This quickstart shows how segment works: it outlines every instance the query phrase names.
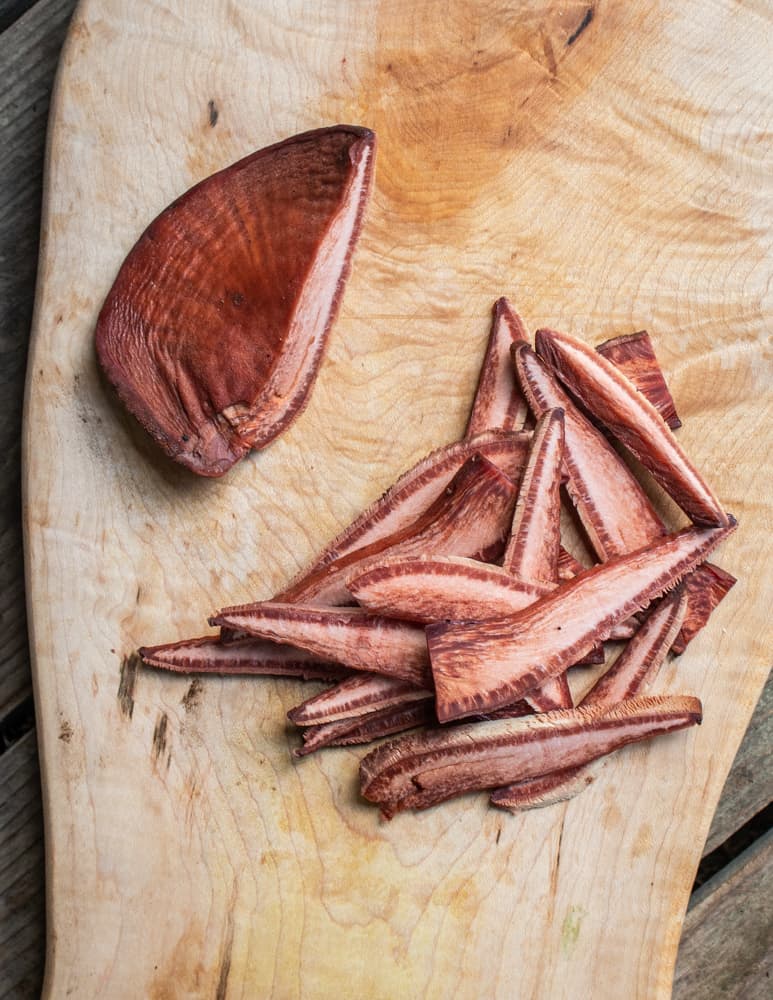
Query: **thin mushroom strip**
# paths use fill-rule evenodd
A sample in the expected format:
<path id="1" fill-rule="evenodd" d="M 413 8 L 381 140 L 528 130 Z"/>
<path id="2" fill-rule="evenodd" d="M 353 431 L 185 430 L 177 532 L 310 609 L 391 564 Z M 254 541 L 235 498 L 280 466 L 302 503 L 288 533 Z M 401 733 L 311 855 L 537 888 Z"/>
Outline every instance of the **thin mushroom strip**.
<path id="1" fill-rule="evenodd" d="M 676 585 L 687 572 L 700 562 L 734 529 L 734 522 L 726 528 L 684 530 L 642 550 L 594 567 L 513 617 L 474 623 L 453 622 L 430 625 L 426 630 L 436 694 L 438 719 L 442 722 L 505 705 L 520 698 L 549 677 L 560 673 L 608 636 L 613 626 L 646 606 L 653 599 Z"/>
<path id="2" fill-rule="evenodd" d="M 491 331 L 465 436 L 469 438 L 489 429 L 500 428 L 507 430 L 521 429 L 528 414 L 528 407 L 515 377 L 510 360 L 510 350 L 513 343 L 528 340 L 527 331 L 520 317 L 512 308 L 507 299 L 502 297 L 494 305 Z"/>
<path id="3" fill-rule="evenodd" d="M 611 708 L 628 698 L 641 694 L 654 680 L 681 626 L 686 606 L 686 596 L 682 585 L 655 605 L 649 612 L 638 632 L 610 668 L 596 683 L 580 702 L 582 706 L 595 705 Z M 591 783 L 594 778 L 593 765 L 584 765 L 577 769 L 563 770 L 553 775 L 545 775 L 496 790 L 491 796 L 491 803 L 501 808 L 522 809 L 538 807 L 568 799 Z"/>
<path id="4" fill-rule="evenodd" d="M 509 538 L 502 565 L 512 576 L 531 583 L 558 584 L 558 568 L 560 553 L 560 499 L 561 471 L 564 447 L 564 415 L 562 409 L 547 410 L 539 420 L 533 434 L 532 447 L 521 481 Z"/>
<path id="5" fill-rule="evenodd" d="M 637 392 L 614 365 L 583 342 L 553 330 L 539 330 L 536 336 L 537 352 L 549 363 L 586 409 L 602 422 L 618 440 L 632 452 L 695 524 L 703 526 L 725 526 L 729 519 L 715 495 L 688 457 L 658 411 L 641 393 Z"/>
<path id="6" fill-rule="evenodd" d="M 260 605 L 224 609 L 210 621 L 212 625 L 227 627 L 279 643 L 286 643 L 304 649 L 321 658 L 333 658 L 352 669 L 388 675 L 424 687 L 432 683 L 424 631 L 416 626 L 374 615 L 360 608 L 330 608 L 266 602 Z"/>
<path id="7" fill-rule="evenodd" d="M 612 665 L 599 679 L 582 700 L 581 704 L 599 704 L 610 707 L 621 701 L 634 696 L 652 684 L 683 622 L 687 601 L 683 584 L 649 609 L 638 631 Z"/>
<path id="8" fill-rule="evenodd" d="M 433 696 L 431 690 L 423 689 L 404 681 L 378 674 L 358 673 L 306 700 L 288 712 L 288 718 L 298 726 L 315 725 L 328 722 L 335 722 L 365 715 L 371 712 L 400 707 L 412 702 L 422 701 Z"/>
<path id="9" fill-rule="evenodd" d="M 561 408 L 546 411 L 534 429 L 531 449 L 521 482 L 509 539 L 503 561 L 503 568 L 517 578 L 530 582 L 548 582 L 556 586 L 559 580 L 560 536 L 560 498 L 561 476 L 564 447 L 564 415 Z M 565 673 L 551 678 L 525 696 L 538 712 L 572 707 L 573 703 L 567 677 Z"/>
<path id="10" fill-rule="evenodd" d="M 633 742 L 690 727 L 702 721 L 701 701 L 688 695 L 632 698 L 610 710 L 599 706 L 581 707 L 519 718 L 436 729 L 382 745 L 366 756 L 360 764 L 361 792 L 366 799 L 378 803 L 387 817 L 408 808 L 424 808 L 464 793 L 500 786 L 565 768 L 579 766 Z"/>
<path id="11" fill-rule="evenodd" d="M 296 677 L 305 680 L 338 680 L 351 675 L 351 671 L 337 663 L 321 659 L 308 652 L 291 647 L 253 638 L 242 639 L 227 645 L 222 644 L 216 635 L 165 644 L 139 648 L 138 652 L 146 665 L 184 674 L 207 673 L 223 675 L 239 674 Z"/>

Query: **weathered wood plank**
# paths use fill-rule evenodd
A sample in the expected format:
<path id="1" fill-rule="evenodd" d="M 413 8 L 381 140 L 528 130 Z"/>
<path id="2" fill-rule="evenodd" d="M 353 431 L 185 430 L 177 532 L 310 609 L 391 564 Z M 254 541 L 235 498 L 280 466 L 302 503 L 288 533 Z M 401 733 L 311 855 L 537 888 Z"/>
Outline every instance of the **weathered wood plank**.
<path id="1" fill-rule="evenodd" d="M 773 830 L 768 833 L 695 893 L 686 917 L 677 964 L 673 992 L 674 1000 L 766 1000 L 771 994 L 771 974 L 773 970 Z"/>
<path id="2" fill-rule="evenodd" d="M 768 679 L 729 774 L 713 820 L 704 850 L 704 856 L 726 841 L 734 833 L 773 800 L 773 675 Z"/>
<path id="3" fill-rule="evenodd" d="M 22 546 L 20 519 L 20 441 L 23 388 L 37 261 L 44 146 L 49 101 L 57 60 L 75 0 L 40 0 L 0 36 L 0 64 L 3 68 L 3 86 L 0 95 L 0 307 L 0 719 L 31 693 L 24 598 Z M 4 3 L 1 14 L 13 6 Z"/>
<path id="4" fill-rule="evenodd" d="M 0 758 L 0 997 L 21 1000 L 39 995 L 42 978 L 45 937 L 43 835 L 36 737 L 35 730 L 29 732 Z"/>

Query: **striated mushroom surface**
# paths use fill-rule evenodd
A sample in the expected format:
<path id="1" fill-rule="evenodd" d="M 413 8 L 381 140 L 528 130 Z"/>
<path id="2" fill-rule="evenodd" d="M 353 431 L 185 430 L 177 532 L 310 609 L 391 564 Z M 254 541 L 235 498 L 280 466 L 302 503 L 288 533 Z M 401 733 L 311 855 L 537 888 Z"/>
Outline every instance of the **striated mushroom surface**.
<path id="1" fill-rule="evenodd" d="M 169 456 L 201 476 L 220 476 L 251 449 L 264 447 L 298 415 L 308 399 L 344 289 L 371 185 L 376 135 L 366 128 L 341 125 L 301 134 L 254 153 L 197 184 L 162 212 L 147 228 L 125 260 L 101 310 L 96 329 L 96 349 L 101 368 L 127 408 Z"/>

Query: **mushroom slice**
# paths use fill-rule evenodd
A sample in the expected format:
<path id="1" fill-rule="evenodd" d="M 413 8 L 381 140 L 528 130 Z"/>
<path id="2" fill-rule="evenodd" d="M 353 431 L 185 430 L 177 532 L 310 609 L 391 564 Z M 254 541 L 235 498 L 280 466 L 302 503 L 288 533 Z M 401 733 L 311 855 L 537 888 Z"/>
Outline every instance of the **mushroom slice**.
<path id="1" fill-rule="evenodd" d="M 436 694 L 438 719 L 443 722 L 506 705 L 524 696 L 548 677 L 558 675 L 608 636 L 614 625 L 630 617 L 657 596 L 672 588 L 699 563 L 735 528 L 732 521 L 727 527 L 711 529 L 691 528 L 667 537 L 644 549 L 591 568 L 526 609 L 510 617 L 475 623 L 441 622 L 428 626 L 426 631 Z"/>
<path id="2" fill-rule="evenodd" d="M 540 418 L 534 430 L 531 450 L 521 481 L 509 539 L 502 564 L 504 569 L 515 577 L 530 582 L 558 583 L 560 550 L 560 497 L 561 473 L 564 449 L 564 412 L 559 408 L 546 411 Z"/>
<path id="3" fill-rule="evenodd" d="M 550 584 L 540 583 L 535 584 L 525 583 L 498 567 L 467 558 L 447 556 L 423 557 L 398 557 L 387 557 L 375 564 L 364 568 L 356 567 L 346 585 L 359 603 L 382 615 L 425 624 L 446 620 L 477 620 L 506 616 L 527 607 L 553 590 Z"/>
<path id="4" fill-rule="evenodd" d="M 362 744 L 434 722 L 434 714 L 430 699 L 402 706 L 380 709 L 352 718 L 311 726 L 303 730 L 303 746 L 293 750 L 293 757 L 303 757 L 324 747 Z"/>
<path id="5" fill-rule="evenodd" d="M 715 495 L 688 457 L 657 410 L 620 372 L 611 362 L 583 342 L 558 331 L 542 329 L 536 335 L 537 352 L 555 371 L 585 408 L 605 425 L 613 435 L 632 452 L 695 524 L 703 526 L 725 526 L 729 519 Z"/>
<path id="6" fill-rule="evenodd" d="M 264 447 L 299 414 L 308 399 L 345 286 L 371 186 L 376 136 L 366 128 L 341 125 L 301 134 L 261 150 L 202 181 L 170 205 L 150 225 L 125 260 L 98 318 L 95 347 L 103 370 L 125 405 L 169 456 L 202 476 L 220 476 L 251 449 Z"/>
<path id="7" fill-rule="evenodd" d="M 396 708 L 432 697 L 431 691 L 392 677 L 368 673 L 358 673 L 306 700 L 288 712 L 288 719 L 299 726 L 307 726 L 353 718 L 389 708 Z"/>
<path id="8" fill-rule="evenodd" d="M 515 378 L 510 358 L 511 345 L 518 341 L 528 342 L 528 335 L 522 320 L 505 297 L 501 297 L 494 305 L 491 330 L 465 435 L 469 438 L 489 429 L 499 428 L 508 430 L 521 429 L 528 414 L 528 408 L 522 392 Z"/>
<path id="9" fill-rule="evenodd" d="M 639 549 L 665 533 L 665 528 L 640 484 L 600 431 L 596 429 L 572 402 L 552 374 L 529 346 L 514 344 L 513 357 L 517 374 L 535 417 L 540 418 L 548 408 L 561 407 L 564 411 L 565 435 L 564 467 L 567 475 L 567 489 L 595 552 L 603 560 Z"/>
<path id="10" fill-rule="evenodd" d="M 431 689 L 432 682 L 424 633 L 421 628 L 402 622 L 377 616 L 361 608 L 330 608 L 269 602 L 225 609 L 210 621 L 213 626 L 223 626 L 276 642 L 294 645 L 322 658 L 333 659 L 353 669 L 383 674 Z"/>
<path id="11" fill-rule="evenodd" d="M 676 410 L 675 404 L 656 356 L 652 342 L 647 331 L 640 331 L 635 333 L 616 337 L 596 346 L 595 350 L 613 364 L 655 407 L 673 431 L 682 426 Z"/>
<path id="12" fill-rule="evenodd" d="M 487 431 L 479 435 L 438 448 L 408 470 L 373 504 L 363 512 L 329 544 L 306 569 L 294 579 L 276 599 L 285 600 L 285 594 L 300 593 L 307 580 L 316 575 L 320 568 L 340 559 L 356 549 L 360 549 L 401 531 L 416 521 L 443 493 L 465 462 L 476 454 L 488 459 L 500 469 L 514 482 L 518 482 L 528 454 L 532 435 L 528 432 Z"/>
<path id="13" fill-rule="evenodd" d="M 297 677 L 304 680 L 336 680 L 350 676 L 351 671 L 337 663 L 321 659 L 303 650 L 253 638 L 242 639 L 226 645 L 222 644 L 217 636 L 209 636 L 142 648 L 137 651 L 146 665 L 180 673 L 208 673 L 221 675 L 240 674 Z"/>
<path id="14" fill-rule="evenodd" d="M 560 407 L 546 411 L 536 424 L 529 456 L 521 481 L 509 539 L 503 560 L 503 568 L 519 579 L 530 582 L 548 582 L 557 586 L 559 580 L 560 538 L 560 492 L 564 445 L 564 415 Z M 565 673 L 548 679 L 525 697 L 538 712 L 574 706 L 567 677 Z M 603 647 L 598 650 L 603 663 Z"/>
<path id="15" fill-rule="evenodd" d="M 513 812 L 545 807 L 569 800 L 593 783 L 596 777 L 592 766 L 586 764 L 554 771 L 532 778 L 528 778 L 494 790 L 489 797 L 492 805 Z"/>
<path id="16" fill-rule="evenodd" d="M 687 604 L 684 582 L 650 609 L 639 629 L 609 669 L 596 682 L 582 700 L 580 704 L 599 704 L 609 707 L 638 694 L 653 682 L 682 625 Z"/>
<path id="17" fill-rule="evenodd" d="M 685 583 L 659 602 L 651 609 L 637 633 L 612 666 L 596 683 L 580 703 L 584 706 L 595 705 L 611 708 L 623 701 L 639 694 L 654 680 L 682 623 L 686 606 Z M 493 805 L 514 810 L 518 810 L 540 807 L 571 798 L 594 780 L 593 765 L 584 765 L 578 768 L 539 776 L 495 791 L 490 798 Z"/>
<path id="18" fill-rule="evenodd" d="M 707 561 L 697 568 L 685 581 L 684 585 L 686 593 L 687 605 L 683 624 L 672 648 L 674 654 L 681 654 L 692 639 L 707 623 L 712 612 L 737 581 L 734 576 L 715 564 Z"/>
<path id="19" fill-rule="evenodd" d="M 439 553 L 492 559 L 500 556 L 504 547 L 516 502 L 517 490 L 513 482 L 492 462 L 476 454 L 469 458 L 434 502 L 412 523 L 385 537 L 378 539 L 363 547 L 351 551 L 307 576 L 296 585 L 285 590 L 279 598 L 284 602 L 295 603 L 304 602 L 331 606 L 351 603 L 351 595 L 346 586 L 346 579 L 354 567 L 365 567 L 386 554 L 418 555 Z"/>
<path id="20" fill-rule="evenodd" d="M 409 808 L 424 808 L 467 792 L 490 788 L 581 765 L 633 742 L 686 728 L 701 722 L 701 701 L 688 695 L 632 698 L 610 710 L 599 706 L 581 707 L 514 719 L 443 727 L 384 744 L 367 755 L 360 764 L 361 792 L 366 799 L 378 803 L 386 817 Z"/>

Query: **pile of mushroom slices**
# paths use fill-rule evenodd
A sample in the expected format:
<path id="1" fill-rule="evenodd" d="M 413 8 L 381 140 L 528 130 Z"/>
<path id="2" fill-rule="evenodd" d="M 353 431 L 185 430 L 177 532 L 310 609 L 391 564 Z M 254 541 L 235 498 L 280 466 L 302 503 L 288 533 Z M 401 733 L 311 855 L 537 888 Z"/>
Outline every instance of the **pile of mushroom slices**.
<path id="1" fill-rule="evenodd" d="M 618 337 L 592 349 L 580 340 L 548 329 L 538 330 L 532 349 L 523 323 L 504 298 L 494 305 L 491 333 L 465 437 L 434 451 L 406 473 L 323 550 L 313 564 L 272 600 L 225 608 L 209 620 L 220 634 L 140 649 L 145 664 L 178 672 L 285 676 L 331 683 L 288 713 L 304 740 L 292 753 L 299 758 L 326 747 L 368 743 L 411 730 L 408 735 L 381 743 L 360 762 L 360 791 L 388 817 L 403 810 L 425 808 L 464 793 L 489 790 L 491 804 L 514 811 L 568 799 L 593 780 L 595 760 L 629 743 L 700 723 L 702 703 L 690 695 L 645 695 L 669 651 L 680 654 L 736 580 L 706 559 L 736 525 L 672 434 L 681 425 L 647 333 Z M 690 526 L 670 531 L 611 439 L 628 450 L 687 515 Z M 588 568 L 561 545 L 561 497 L 574 509 L 597 562 Z M 605 662 L 605 641 L 623 640 L 623 650 L 575 705 L 566 673 L 575 666 Z"/>

